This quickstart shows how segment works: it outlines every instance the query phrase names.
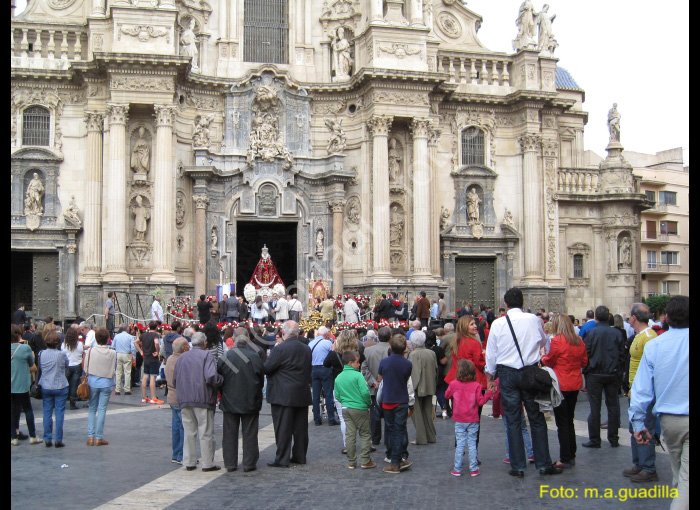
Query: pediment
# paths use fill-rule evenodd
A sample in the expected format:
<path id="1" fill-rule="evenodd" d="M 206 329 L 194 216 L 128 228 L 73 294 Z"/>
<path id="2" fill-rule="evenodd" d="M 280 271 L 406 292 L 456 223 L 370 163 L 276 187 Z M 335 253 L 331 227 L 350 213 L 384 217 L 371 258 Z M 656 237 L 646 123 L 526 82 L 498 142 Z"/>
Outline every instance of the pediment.
<path id="1" fill-rule="evenodd" d="M 485 166 L 469 165 L 459 167 L 450 174 L 454 177 L 463 177 L 480 178 L 495 179 L 498 175 L 495 171 Z"/>
<path id="2" fill-rule="evenodd" d="M 57 156 L 55 153 L 48 149 L 34 147 L 36 148 L 23 148 L 12 154 L 11 158 L 14 160 L 26 160 L 55 162 L 57 163 L 63 161 L 63 158 Z"/>
<path id="3" fill-rule="evenodd" d="M 432 33 L 442 42 L 440 49 L 460 51 L 489 51 L 478 39 L 477 34 L 482 22 L 482 17 L 465 7 L 459 0 L 444 0 L 440 2 L 434 1 L 433 14 L 433 20 Z"/>

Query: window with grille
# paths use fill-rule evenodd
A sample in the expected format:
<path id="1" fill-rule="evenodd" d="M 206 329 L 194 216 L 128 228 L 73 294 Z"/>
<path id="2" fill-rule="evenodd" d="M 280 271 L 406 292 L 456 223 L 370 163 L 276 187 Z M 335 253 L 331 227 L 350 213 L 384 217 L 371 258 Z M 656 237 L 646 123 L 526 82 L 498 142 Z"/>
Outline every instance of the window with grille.
<path id="1" fill-rule="evenodd" d="M 287 64 L 289 52 L 288 43 L 289 26 L 288 15 L 288 0 L 245 0 L 244 7 L 244 61 L 252 62 Z"/>
<path id="2" fill-rule="evenodd" d="M 579 254 L 575 254 L 573 258 L 574 274 L 574 278 L 583 278 L 583 255 Z"/>
<path id="3" fill-rule="evenodd" d="M 49 146 L 50 134 L 50 112 L 45 108 L 37 106 L 32 106 L 23 111 L 22 144 L 25 146 Z"/>
<path id="4" fill-rule="evenodd" d="M 663 204 L 672 205 L 677 205 L 677 192 L 659 191 L 659 202 Z"/>
<path id="5" fill-rule="evenodd" d="M 461 144 L 462 142 L 462 165 L 485 165 L 484 152 L 484 134 L 481 129 L 474 127 L 467 127 L 462 133 Z"/>

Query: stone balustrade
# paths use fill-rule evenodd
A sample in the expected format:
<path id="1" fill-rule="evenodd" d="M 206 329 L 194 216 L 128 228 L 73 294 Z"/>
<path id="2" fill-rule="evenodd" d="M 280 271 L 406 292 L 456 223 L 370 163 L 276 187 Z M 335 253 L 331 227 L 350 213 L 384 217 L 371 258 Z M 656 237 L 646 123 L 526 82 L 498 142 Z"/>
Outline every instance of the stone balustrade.
<path id="1" fill-rule="evenodd" d="M 560 168 L 558 172 L 558 193 L 585 194 L 591 194 L 598 192 L 599 182 L 599 171 L 596 169 L 572 168 Z"/>
<path id="2" fill-rule="evenodd" d="M 73 26 L 54 25 L 50 28 L 34 23 L 13 22 L 11 26 L 11 67 L 16 68 L 49 69 L 59 70 L 68 68 L 71 61 L 86 60 L 88 52 L 87 29 L 77 29 Z"/>
<path id="3" fill-rule="evenodd" d="M 449 82 L 464 85 L 489 85 L 501 87 L 511 87 L 512 57 L 489 54 L 466 54 L 459 52 L 440 51 L 437 56 L 436 71 L 450 74 Z"/>

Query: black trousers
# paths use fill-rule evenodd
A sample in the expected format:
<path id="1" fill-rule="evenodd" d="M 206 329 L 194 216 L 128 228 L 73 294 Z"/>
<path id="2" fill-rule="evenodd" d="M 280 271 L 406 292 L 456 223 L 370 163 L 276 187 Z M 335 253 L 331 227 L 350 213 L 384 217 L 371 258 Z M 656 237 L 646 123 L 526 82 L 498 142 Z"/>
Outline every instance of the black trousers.
<path id="1" fill-rule="evenodd" d="M 378 409 L 377 410 L 376 396 L 371 396 L 371 400 L 372 404 L 370 410 L 370 422 L 371 440 L 373 445 L 378 445 L 381 443 L 382 433 L 382 425 L 381 421 L 382 419 Z"/>
<path id="2" fill-rule="evenodd" d="M 605 397 L 605 401 L 608 413 L 608 423 L 607 436 L 609 441 L 614 442 L 619 440 L 618 432 L 620 421 L 620 411 L 618 394 L 621 384 L 617 375 L 609 375 L 587 374 L 586 378 L 587 382 L 588 395 L 590 406 L 590 413 L 588 419 L 589 440 L 596 444 L 601 444 L 600 428 L 602 396 L 604 391 Z"/>
<path id="3" fill-rule="evenodd" d="M 574 425 L 574 414 L 579 391 L 570 391 L 562 392 L 563 398 L 561 405 L 554 408 L 554 413 L 560 447 L 560 461 L 564 463 L 568 463 L 576 457 L 577 446 L 576 445 L 576 437 Z"/>
<path id="4" fill-rule="evenodd" d="M 291 458 L 300 463 L 305 464 L 309 441 L 308 434 L 308 406 L 294 407 L 271 404 L 271 411 L 277 449 L 276 450 L 275 462 L 282 465 L 289 465 Z"/>
<path id="5" fill-rule="evenodd" d="M 222 447 L 223 453 L 224 464 L 226 468 L 236 468 L 238 465 L 238 446 L 239 428 L 241 428 L 242 435 L 243 461 L 243 468 L 255 468 L 259 458 L 258 432 L 259 420 L 259 414 L 237 414 L 224 412 Z"/>

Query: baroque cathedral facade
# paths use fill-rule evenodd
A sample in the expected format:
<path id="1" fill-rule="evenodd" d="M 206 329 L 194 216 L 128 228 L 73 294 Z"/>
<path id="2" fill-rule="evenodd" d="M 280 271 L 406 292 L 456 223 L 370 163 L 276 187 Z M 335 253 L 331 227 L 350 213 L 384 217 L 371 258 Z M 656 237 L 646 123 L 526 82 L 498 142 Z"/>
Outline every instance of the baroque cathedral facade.
<path id="1" fill-rule="evenodd" d="M 374 288 L 403 292 L 444 292 L 454 311 L 462 300 L 499 306 L 506 288 L 522 287 L 527 307 L 580 314 L 602 302 L 615 312 L 627 309 L 640 293 L 640 212 L 647 202 L 621 153 L 619 137 L 608 146 L 608 157 L 596 168 L 583 164 L 584 92 L 552 55 L 557 45 L 546 17 L 524 1 L 511 54 L 489 51 L 476 37 L 483 19 L 456 0 L 31 0 L 23 13 L 12 18 L 11 159 L 11 239 L 13 268 L 12 301 L 24 301 L 36 316 L 87 317 L 101 310 L 108 290 L 144 295 L 161 286 L 166 295 L 213 294 L 217 284 L 235 282 L 242 292 L 265 244 L 288 288 L 307 299 L 310 281 L 325 280 L 334 294 L 349 292 L 371 294 Z"/>

